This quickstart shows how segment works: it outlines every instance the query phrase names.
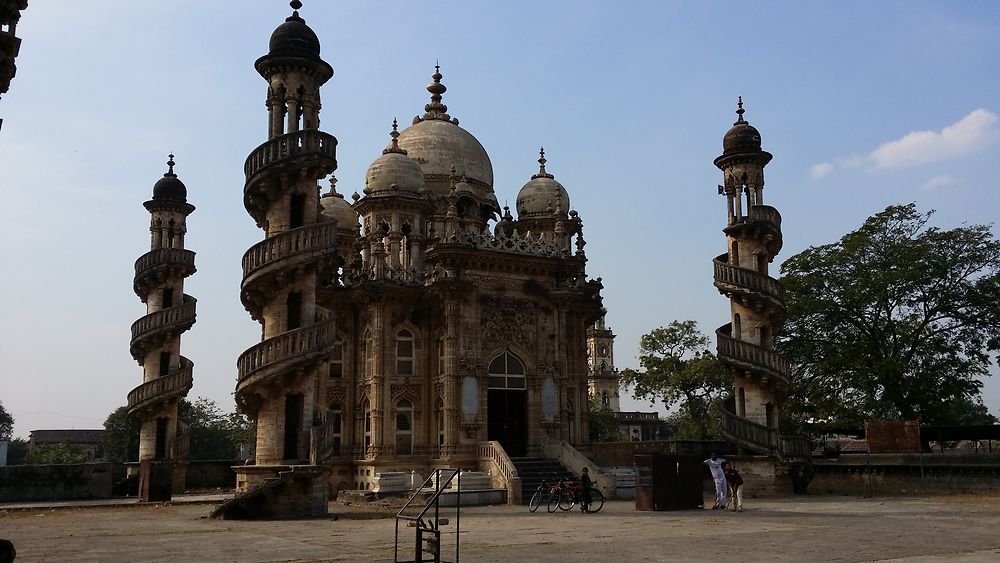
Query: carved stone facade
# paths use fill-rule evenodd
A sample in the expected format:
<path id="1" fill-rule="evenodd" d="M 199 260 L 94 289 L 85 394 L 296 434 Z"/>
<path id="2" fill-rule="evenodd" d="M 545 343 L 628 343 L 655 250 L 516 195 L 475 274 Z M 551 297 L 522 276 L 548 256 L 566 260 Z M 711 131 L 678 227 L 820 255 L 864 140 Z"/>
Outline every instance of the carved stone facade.
<path id="1" fill-rule="evenodd" d="M 587 443 L 587 390 L 586 329 L 603 316 L 600 280 L 587 280 L 582 218 L 570 208 L 569 193 L 545 169 L 544 151 L 537 171 L 517 194 L 517 220 L 496 199 L 490 158 L 478 140 L 447 113 L 439 68 L 427 87 L 431 100 L 402 132 L 394 120 L 389 143 L 370 167 L 350 202 L 338 193 L 332 175 L 329 192 L 319 197 L 317 181 L 336 169 L 334 137 L 318 130 L 319 88 L 333 72 L 319 56 L 319 39 L 296 12 L 272 33 L 269 53 L 257 61 L 257 69 L 268 81 L 267 107 L 270 138 L 246 159 L 245 206 L 266 236 L 244 256 L 243 301 L 251 315 L 263 324 L 263 340 L 240 357 L 239 406 L 258 420 L 257 466 L 324 465 L 333 489 L 371 488 L 377 474 L 389 471 L 426 471 L 439 466 L 477 468 L 483 444 L 496 440 L 509 456 L 540 455 L 543 444 L 563 440 L 579 445 Z M 255 478 L 249 470 L 241 487 L 250 488 Z"/>

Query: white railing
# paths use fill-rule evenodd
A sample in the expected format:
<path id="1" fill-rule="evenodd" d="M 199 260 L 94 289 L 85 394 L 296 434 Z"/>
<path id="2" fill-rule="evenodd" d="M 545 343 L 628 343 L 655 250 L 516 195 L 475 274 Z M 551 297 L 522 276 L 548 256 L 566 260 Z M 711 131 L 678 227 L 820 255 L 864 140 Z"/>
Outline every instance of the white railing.
<path id="1" fill-rule="evenodd" d="M 550 443 L 543 446 L 543 453 L 546 458 L 558 460 L 561 465 L 569 470 L 578 477 L 582 474 L 583 468 L 587 468 L 596 488 L 600 490 L 606 498 L 615 498 L 615 486 L 614 475 L 600 472 L 600 468 L 593 462 L 565 441 Z"/>
<path id="2" fill-rule="evenodd" d="M 505 488 L 508 492 L 508 504 L 519 504 L 521 500 L 521 481 L 516 468 L 503 448 L 497 441 L 482 442 L 478 448 L 478 455 L 481 466 L 479 467 L 491 475 L 491 485 L 495 488 Z"/>

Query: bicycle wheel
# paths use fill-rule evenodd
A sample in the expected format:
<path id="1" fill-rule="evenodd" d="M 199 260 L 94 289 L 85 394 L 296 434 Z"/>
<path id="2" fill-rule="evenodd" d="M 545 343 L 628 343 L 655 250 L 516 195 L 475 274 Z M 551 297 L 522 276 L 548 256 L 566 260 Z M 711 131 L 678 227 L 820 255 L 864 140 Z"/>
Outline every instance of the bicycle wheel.
<path id="1" fill-rule="evenodd" d="M 548 512 L 551 513 L 555 512 L 559 506 L 559 503 L 561 494 L 558 491 L 554 493 L 551 493 L 547 507 Z"/>
<path id="2" fill-rule="evenodd" d="M 605 499 L 603 494 L 598 490 L 595 489 L 591 491 L 590 496 L 591 500 L 587 510 L 591 513 L 599 512 L 602 508 L 604 504 Z"/>
<path id="3" fill-rule="evenodd" d="M 559 509 L 566 511 L 571 510 L 576 504 L 576 495 L 572 491 L 568 490 L 564 490 L 559 493 L 558 505 Z"/>
<path id="4" fill-rule="evenodd" d="M 534 493 L 531 498 L 529 502 L 529 512 L 534 513 L 537 509 L 541 501 L 542 493 L 542 489 L 540 486 Z"/>

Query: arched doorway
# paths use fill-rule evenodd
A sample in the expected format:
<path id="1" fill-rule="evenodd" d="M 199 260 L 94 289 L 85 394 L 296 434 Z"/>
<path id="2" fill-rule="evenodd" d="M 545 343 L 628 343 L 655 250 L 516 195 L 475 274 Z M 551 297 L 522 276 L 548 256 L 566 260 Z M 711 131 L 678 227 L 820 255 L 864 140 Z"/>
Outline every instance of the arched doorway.
<path id="1" fill-rule="evenodd" d="M 518 358 L 508 352 L 504 352 L 492 360 L 489 366 L 487 417 L 488 421 L 488 440 L 498 441 L 510 457 L 519 457 L 526 455 L 527 445 L 527 401 L 524 365 Z"/>

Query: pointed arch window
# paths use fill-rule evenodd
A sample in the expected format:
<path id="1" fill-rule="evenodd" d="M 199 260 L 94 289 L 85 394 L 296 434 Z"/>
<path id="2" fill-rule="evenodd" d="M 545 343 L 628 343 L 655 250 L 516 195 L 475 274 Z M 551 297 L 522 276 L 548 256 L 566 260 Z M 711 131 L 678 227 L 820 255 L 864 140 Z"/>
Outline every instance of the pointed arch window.
<path id="1" fill-rule="evenodd" d="M 522 390 L 526 389 L 525 378 L 525 370 L 522 362 L 515 356 L 508 352 L 504 352 L 491 361 L 488 371 L 490 389 L 509 389 Z"/>
<path id="2" fill-rule="evenodd" d="M 374 353 L 373 346 L 373 338 L 370 330 L 366 330 L 363 337 L 362 346 L 362 350 L 361 350 L 364 363 L 364 378 L 370 378 L 373 374 L 373 357 Z"/>
<path id="3" fill-rule="evenodd" d="M 408 400 L 403 400 L 397 403 L 395 421 L 395 451 L 396 455 L 411 455 L 413 448 L 413 424 L 414 412 L 412 404 Z"/>
<path id="4" fill-rule="evenodd" d="M 343 423 L 343 411 L 340 405 L 336 403 L 331 403 L 327 415 L 327 419 L 330 425 L 330 437 L 332 444 L 332 455 L 337 456 L 341 454 Z"/>
<path id="5" fill-rule="evenodd" d="M 396 340 L 396 375 L 405 376 L 413 375 L 414 371 L 414 339 L 413 335 L 410 331 L 403 329 L 397 333 Z"/>

